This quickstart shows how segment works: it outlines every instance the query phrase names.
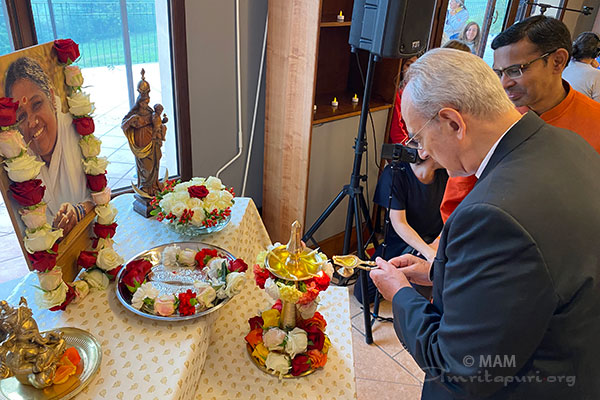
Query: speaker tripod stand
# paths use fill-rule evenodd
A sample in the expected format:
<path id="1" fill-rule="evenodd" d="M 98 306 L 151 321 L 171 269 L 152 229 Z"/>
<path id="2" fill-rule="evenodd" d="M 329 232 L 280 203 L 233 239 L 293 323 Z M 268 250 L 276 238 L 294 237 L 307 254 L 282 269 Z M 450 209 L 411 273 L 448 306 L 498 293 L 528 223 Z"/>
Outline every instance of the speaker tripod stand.
<path id="1" fill-rule="evenodd" d="M 356 228 L 357 255 L 360 259 L 365 260 L 365 243 L 363 237 L 363 226 L 366 225 L 370 240 L 376 245 L 373 234 L 373 228 L 370 218 L 367 203 L 364 197 L 361 181 L 366 180 L 366 176 L 361 175 L 362 158 L 367 146 L 365 135 L 375 64 L 380 58 L 376 55 L 369 52 L 369 58 L 358 131 L 354 147 L 354 160 L 350 183 L 344 186 L 340 192 L 319 217 L 316 221 L 306 232 L 302 239 L 305 242 L 317 243 L 313 238 L 314 234 L 341 202 L 344 198 L 348 197 L 348 206 L 346 218 L 343 249 L 343 255 L 349 252 L 353 222 Z M 364 313 L 365 335 L 367 344 L 373 343 L 371 324 L 371 314 L 367 290 L 367 271 L 361 270 L 359 278 L 363 287 L 362 298 Z"/>

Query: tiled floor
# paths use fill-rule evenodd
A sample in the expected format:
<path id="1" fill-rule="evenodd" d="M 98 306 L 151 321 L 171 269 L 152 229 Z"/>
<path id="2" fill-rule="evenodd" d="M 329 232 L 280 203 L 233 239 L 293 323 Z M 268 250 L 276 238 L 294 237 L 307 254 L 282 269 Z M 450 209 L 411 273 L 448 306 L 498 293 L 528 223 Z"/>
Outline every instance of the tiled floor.
<path id="1" fill-rule="evenodd" d="M 374 343 L 370 345 L 365 344 L 364 327 L 364 318 L 360 303 L 352 295 L 352 287 L 350 287 L 350 310 L 352 321 L 353 347 L 357 394 L 358 400 L 369 400 L 373 399 L 382 400 L 392 399 L 415 400 L 420 399 L 422 385 L 424 374 L 407 351 L 402 346 L 398 340 L 391 322 L 376 322 L 372 328 Z M 391 303 L 383 300 L 380 306 L 380 316 L 385 317 L 392 317 Z"/>

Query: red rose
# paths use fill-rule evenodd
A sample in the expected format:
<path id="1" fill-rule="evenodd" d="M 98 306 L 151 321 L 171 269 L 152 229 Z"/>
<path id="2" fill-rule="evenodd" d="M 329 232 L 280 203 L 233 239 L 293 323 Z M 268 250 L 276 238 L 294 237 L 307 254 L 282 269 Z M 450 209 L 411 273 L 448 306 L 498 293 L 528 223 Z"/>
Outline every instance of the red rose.
<path id="1" fill-rule="evenodd" d="M 263 268 L 257 264 L 256 263 L 253 267 L 253 271 L 255 276 L 255 281 L 256 283 L 259 288 L 264 289 L 264 284 L 265 286 L 266 279 L 268 279 L 270 275 L 270 272 L 265 268 Z"/>
<path id="2" fill-rule="evenodd" d="M 189 289 L 184 293 L 178 293 L 179 303 L 179 312 L 181 316 L 186 316 L 195 314 L 195 305 L 192 304 L 192 299 L 196 299 L 196 294 Z"/>
<path id="3" fill-rule="evenodd" d="M 315 280 L 314 281 L 318 290 L 321 291 L 325 291 L 328 287 L 330 283 L 330 277 L 326 274 L 322 272 L 319 274 L 323 274 L 320 276 L 318 275 L 311 279 Z"/>
<path id="4" fill-rule="evenodd" d="M 310 369 L 311 365 L 309 357 L 305 355 L 298 355 L 292 359 L 291 364 L 291 374 L 294 376 L 299 376 L 304 372 Z"/>
<path id="5" fill-rule="evenodd" d="M 11 98 L 4 97 L 0 99 L 0 126 L 5 127 L 14 125 L 16 122 L 16 112 L 18 108 L 18 102 L 13 102 Z"/>
<path id="6" fill-rule="evenodd" d="M 33 270 L 40 272 L 46 272 L 52 270 L 56 264 L 56 260 L 58 253 L 58 245 L 56 242 L 53 247 L 49 250 L 41 251 L 34 252 L 33 254 L 26 254 L 31 262 Z"/>
<path id="7" fill-rule="evenodd" d="M 40 179 L 34 179 L 29 181 L 21 182 L 14 182 L 10 184 L 10 189 L 12 193 L 14 199 L 22 206 L 26 207 L 35 205 L 41 202 L 43 198 L 45 190 L 45 187 Z"/>
<path id="8" fill-rule="evenodd" d="M 81 251 L 78 258 L 77 262 L 77 266 L 78 265 L 85 269 L 88 269 L 96 265 L 96 261 L 98 252 L 94 251 Z"/>
<path id="9" fill-rule="evenodd" d="M 76 60 L 80 55 L 79 51 L 79 47 L 77 43 L 70 39 L 62 39 L 54 41 L 54 48 L 56 51 L 59 62 L 63 64 L 70 64 Z"/>
<path id="10" fill-rule="evenodd" d="M 137 287 L 135 286 L 141 285 L 144 281 L 148 272 L 149 272 L 152 267 L 152 264 L 149 260 L 142 259 L 132 261 L 126 266 L 126 270 L 123 275 L 122 281 L 127 287 L 133 289 Z"/>
<path id="11" fill-rule="evenodd" d="M 86 174 L 87 184 L 88 182 L 88 187 L 94 192 L 99 192 L 103 190 L 107 185 L 107 181 L 106 176 L 105 174 L 93 175 Z"/>
<path id="12" fill-rule="evenodd" d="M 321 331 L 316 325 L 307 326 L 302 328 L 307 332 L 307 338 L 309 342 L 307 349 L 311 350 L 315 349 L 321 351 L 323 347 L 325 339 L 325 335 L 323 331 Z"/>
<path id="13" fill-rule="evenodd" d="M 203 199 L 204 198 L 209 194 L 209 190 L 203 185 L 196 185 L 188 187 L 188 192 L 190 196 L 190 197 L 195 198 Z"/>
<path id="14" fill-rule="evenodd" d="M 73 119 L 73 123 L 75 126 L 76 130 L 81 136 L 85 136 L 91 134 L 95 131 L 95 127 L 94 120 L 90 117 L 82 117 L 80 118 L 75 118 Z"/>
<path id="15" fill-rule="evenodd" d="M 276 309 L 281 312 L 282 310 L 282 300 L 280 299 L 278 299 L 273 305 L 271 308 L 272 309 Z"/>
<path id="16" fill-rule="evenodd" d="M 68 289 L 65 300 L 60 305 L 53 307 L 48 310 L 52 311 L 64 311 L 69 303 L 76 297 L 76 293 L 73 287 L 67 284 Z"/>
<path id="17" fill-rule="evenodd" d="M 109 225 L 105 225 L 97 223 L 94 224 L 93 230 L 96 235 L 100 238 L 104 238 L 105 239 L 110 236 L 111 238 L 114 237 L 116 231 L 117 225 L 116 221 L 115 223 Z"/>
<path id="18" fill-rule="evenodd" d="M 229 264 L 228 268 L 230 272 L 244 272 L 247 270 L 248 266 L 242 259 L 235 259 L 237 260 L 230 261 Z"/>
<path id="19" fill-rule="evenodd" d="M 216 249 L 212 249 L 204 248 L 205 249 L 201 249 L 198 253 L 196 253 L 195 259 L 198 264 L 199 268 L 203 268 L 207 265 L 210 260 L 211 259 L 218 256 L 217 250 Z"/>
<path id="20" fill-rule="evenodd" d="M 262 328 L 264 324 L 264 322 L 261 316 L 256 316 L 249 319 L 248 322 L 250 326 L 250 330 L 253 330 L 258 328 Z"/>
<path id="21" fill-rule="evenodd" d="M 121 265 L 111 270 L 106 272 L 106 274 L 109 278 L 110 280 L 114 280 L 117 276 L 120 271 L 123 267 L 123 265 Z"/>

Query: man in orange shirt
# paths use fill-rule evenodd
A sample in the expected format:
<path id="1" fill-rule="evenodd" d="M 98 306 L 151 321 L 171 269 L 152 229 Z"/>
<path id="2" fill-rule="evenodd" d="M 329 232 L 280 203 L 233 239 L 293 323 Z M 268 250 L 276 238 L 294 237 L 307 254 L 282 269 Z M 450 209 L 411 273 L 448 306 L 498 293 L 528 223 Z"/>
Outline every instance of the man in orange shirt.
<path id="1" fill-rule="evenodd" d="M 503 86 L 510 99 L 521 113 L 532 111 L 539 115 L 545 122 L 554 126 L 571 130 L 580 135 L 600 153 L 600 104 L 573 89 L 566 81 L 562 80 L 562 72 L 568 63 L 572 49 L 571 36 L 568 29 L 561 21 L 543 16 L 534 16 L 512 26 L 497 36 L 491 44 L 494 50 L 494 70 L 500 78 Z M 445 222 L 461 201 L 470 193 L 476 182 L 475 176 L 449 178 L 441 207 L 442 218 Z"/>

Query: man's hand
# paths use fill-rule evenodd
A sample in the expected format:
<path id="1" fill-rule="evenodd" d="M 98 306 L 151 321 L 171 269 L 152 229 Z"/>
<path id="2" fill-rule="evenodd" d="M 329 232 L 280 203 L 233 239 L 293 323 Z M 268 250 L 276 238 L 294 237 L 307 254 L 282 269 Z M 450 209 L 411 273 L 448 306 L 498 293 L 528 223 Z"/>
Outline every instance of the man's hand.
<path id="1" fill-rule="evenodd" d="M 430 269 L 432 264 L 428 261 L 418 257 L 408 254 L 396 257 L 389 260 L 389 263 L 398 268 L 404 273 L 409 282 L 424 286 L 432 286 L 432 282 L 429 278 Z"/>
<path id="2" fill-rule="evenodd" d="M 404 287 L 410 287 L 410 283 L 402 271 L 379 257 L 377 257 L 376 262 L 379 268 L 370 271 L 370 276 L 380 292 L 387 300 L 392 301 L 393 298 L 397 291 Z"/>
<path id="3" fill-rule="evenodd" d="M 77 218 L 75 209 L 72 204 L 67 203 L 63 203 L 54 218 L 53 223 L 53 227 L 57 229 L 62 228 L 65 237 L 73 228 L 77 223 Z"/>

